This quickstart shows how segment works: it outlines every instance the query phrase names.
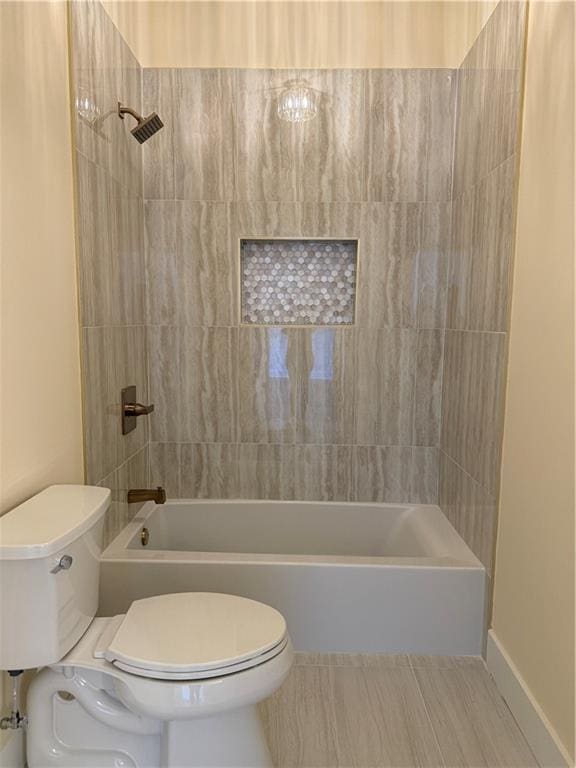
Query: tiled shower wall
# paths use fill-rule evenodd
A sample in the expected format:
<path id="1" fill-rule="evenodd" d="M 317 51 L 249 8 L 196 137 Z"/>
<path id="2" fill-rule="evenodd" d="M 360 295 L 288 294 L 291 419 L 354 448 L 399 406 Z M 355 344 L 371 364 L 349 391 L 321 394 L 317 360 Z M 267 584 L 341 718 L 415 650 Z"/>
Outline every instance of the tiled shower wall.
<path id="1" fill-rule="evenodd" d="M 139 110 L 141 104 L 141 68 L 98 1 L 70 2 L 72 42 L 72 90 L 77 191 L 77 235 L 79 262 L 80 306 L 86 482 L 111 487 L 113 501 L 105 522 L 105 540 L 109 541 L 129 520 L 136 510 L 126 504 L 126 490 L 131 487 L 146 486 L 148 477 L 148 424 L 140 418 L 136 432 L 122 437 L 120 417 L 120 390 L 127 385 L 136 384 L 142 403 L 149 399 L 146 358 L 144 233 L 141 148 L 129 132 L 128 121 L 122 122 L 116 115 L 117 102 L 122 101 Z"/>
<path id="2" fill-rule="evenodd" d="M 450 226 L 455 89 L 455 73 L 449 70 L 299 71 L 160 69 L 144 71 L 144 112 L 158 111 L 166 127 L 143 146 L 147 269 L 147 315 L 151 397 L 157 408 L 151 419 L 151 481 L 165 485 L 169 496 L 436 502 L 443 346 Z M 239 325 L 239 238 L 339 238 L 360 240 L 356 327 L 349 328 L 270 328 Z M 324 94 L 318 117 L 306 124 L 280 122 L 275 112 L 278 87 L 297 75 Z"/>
<path id="3" fill-rule="evenodd" d="M 108 539 L 134 514 L 125 503 L 126 489 L 148 481 L 148 447 L 152 482 L 164 482 L 170 495 L 407 501 L 438 501 L 462 536 L 491 570 L 497 498 L 513 227 L 513 195 L 524 16 L 524 4 L 500 3 L 457 74 L 448 70 L 320 71 L 297 73 L 325 94 L 318 119 L 303 125 L 282 124 L 275 116 L 276 89 L 296 73 L 253 70 L 142 70 L 98 2 L 71 3 L 73 43 L 73 97 L 96 105 L 96 116 L 75 118 L 87 482 L 109 485 L 115 494 L 106 529 Z M 360 243 L 357 327 L 289 330 L 239 326 L 238 238 L 307 237 L 359 238 Z M 115 114 L 117 100 L 141 107 L 158 110 L 167 126 L 141 149 Z M 148 423 L 141 419 L 135 433 L 123 438 L 120 431 L 120 388 L 135 382 L 141 400 L 157 402 L 148 446 Z M 458 79 L 455 149 L 452 143 Z"/>
<path id="4" fill-rule="evenodd" d="M 446 330 L 439 485 L 439 502 L 452 523 L 491 573 L 492 569 L 499 483 L 514 232 L 517 141 L 524 41 L 525 3 L 500 2 L 459 70 L 454 175 L 454 190 L 451 259 Z"/>

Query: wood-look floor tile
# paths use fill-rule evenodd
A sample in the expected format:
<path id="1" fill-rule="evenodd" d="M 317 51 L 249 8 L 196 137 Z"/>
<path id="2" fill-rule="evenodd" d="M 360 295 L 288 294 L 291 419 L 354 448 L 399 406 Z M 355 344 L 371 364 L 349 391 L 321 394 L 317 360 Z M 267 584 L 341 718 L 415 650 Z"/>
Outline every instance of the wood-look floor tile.
<path id="1" fill-rule="evenodd" d="M 276 693 L 262 705 L 261 710 L 274 763 L 279 768 L 333 768 L 338 765 L 338 753 L 335 708 L 330 668 L 320 667 L 294 667 L 285 683 Z"/>
<path id="2" fill-rule="evenodd" d="M 443 762 L 412 671 L 408 669 L 389 669 L 330 667 L 333 685 L 340 766 L 355 766 L 362 768 L 391 766 L 390 768 L 425 766 L 442 766 Z"/>
<path id="3" fill-rule="evenodd" d="M 447 766 L 457 768 L 468 766 L 475 768 L 529 768 L 538 766 L 504 701 L 500 696 L 491 677 L 486 670 L 471 667 L 464 669 L 425 669 L 419 668 L 414 670 Z"/>
<path id="4" fill-rule="evenodd" d="M 519 729 L 498 692 L 480 657 L 445 657 L 357 654 L 298 653 L 287 681 L 275 695 L 263 703 L 260 708 L 275 765 L 279 768 L 297 767 L 302 768 L 414 768 L 418 766 L 445 766 L 449 768 L 536 768 L 536 763 Z"/>

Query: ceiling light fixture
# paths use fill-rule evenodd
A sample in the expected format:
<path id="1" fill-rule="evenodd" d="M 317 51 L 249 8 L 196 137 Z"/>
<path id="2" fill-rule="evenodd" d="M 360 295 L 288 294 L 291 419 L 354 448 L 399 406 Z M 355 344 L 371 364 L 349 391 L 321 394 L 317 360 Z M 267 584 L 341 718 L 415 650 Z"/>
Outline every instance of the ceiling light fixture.
<path id="1" fill-rule="evenodd" d="M 317 116 L 320 92 L 312 88 L 304 81 L 289 81 L 281 92 L 278 98 L 278 103 L 277 112 L 280 119 L 293 123 L 297 123 L 309 121 Z"/>

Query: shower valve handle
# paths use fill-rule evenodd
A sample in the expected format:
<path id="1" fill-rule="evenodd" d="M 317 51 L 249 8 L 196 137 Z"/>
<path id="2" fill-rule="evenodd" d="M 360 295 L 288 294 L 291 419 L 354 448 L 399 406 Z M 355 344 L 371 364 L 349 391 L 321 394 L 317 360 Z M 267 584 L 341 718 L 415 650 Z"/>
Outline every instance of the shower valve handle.
<path id="1" fill-rule="evenodd" d="M 144 405 L 137 401 L 136 386 L 132 385 L 121 390 L 121 398 L 122 434 L 125 435 L 137 428 L 137 417 L 148 415 L 154 411 L 154 404 Z"/>
<path id="2" fill-rule="evenodd" d="M 134 416 L 136 417 L 151 414 L 154 410 L 154 404 L 145 405 L 138 403 L 128 403 L 124 405 L 124 414 L 127 416 Z"/>

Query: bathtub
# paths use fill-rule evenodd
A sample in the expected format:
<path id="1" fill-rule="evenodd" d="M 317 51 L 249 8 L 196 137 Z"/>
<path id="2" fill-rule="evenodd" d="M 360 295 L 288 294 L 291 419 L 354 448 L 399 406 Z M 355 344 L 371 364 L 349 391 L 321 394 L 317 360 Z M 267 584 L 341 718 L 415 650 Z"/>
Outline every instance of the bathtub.
<path id="1" fill-rule="evenodd" d="M 160 506 L 148 503 L 102 554 L 100 616 L 124 613 L 133 600 L 160 594 L 187 591 L 216 591 L 244 596 L 270 604 L 284 614 L 296 651 L 480 655 L 484 632 L 485 570 L 436 505 L 226 500 L 176 500 Z M 149 540 L 145 547 L 141 542 L 143 529 Z"/>

